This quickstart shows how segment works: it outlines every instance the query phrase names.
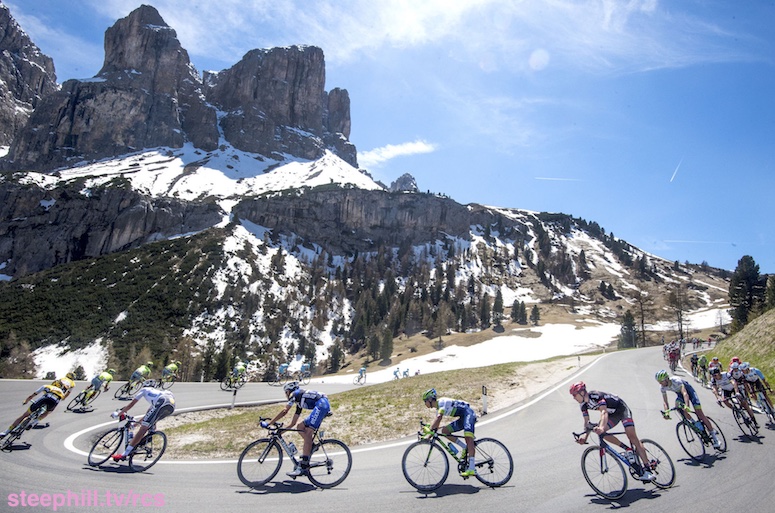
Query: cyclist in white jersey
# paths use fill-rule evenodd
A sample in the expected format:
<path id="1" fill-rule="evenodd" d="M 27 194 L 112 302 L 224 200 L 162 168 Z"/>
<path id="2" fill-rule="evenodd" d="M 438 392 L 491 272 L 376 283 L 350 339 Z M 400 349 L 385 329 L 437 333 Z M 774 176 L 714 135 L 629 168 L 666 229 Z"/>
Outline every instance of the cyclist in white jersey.
<path id="1" fill-rule="evenodd" d="M 156 389 L 153 381 L 146 381 L 143 386 L 134 396 L 130 403 L 110 415 L 114 418 L 124 419 L 127 411 L 131 409 L 140 399 L 146 399 L 151 405 L 141 421 L 140 426 L 130 442 L 125 448 L 124 452 L 120 454 L 114 454 L 112 457 L 114 461 L 124 460 L 151 427 L 158 421 L 168 416 L 174 412 L 175 406 L 175 402 L 174 395 L 168 390 Z"/>
<path id="2" fill-rule="evenodd" d="M 763 374 L 760 370 L 754 367 L 751 367 L 749 362 L 744 362 L 739 366 L 743 374 L 744 384 L 749 391 L 751 397 L 755 396 L 756 392 L 762 392 L 762 393 L 770 408 L 770 409 L 774 409 L 770 398 L 767 391 L 772 391 L 770 386 Z"/>
<path id="3" fill-rule="evenodd" d="M 746 410 L 756 426 L 758 427 L 758 423 L 748 402 L 740 392 L 738 383 L 729 372 L 722 372 L 719 367 L 714 367 L 711 372 L 711 388 L 719 404 L 724 404 L 731 409 L 732 405 L 730 399 L 733 395 L 737 396 L 741 404 Z"/>
<path id="4" fill-rule="evenodd" d="M 712 425 L 703 411 L 701 405 L 700 400 L 696 392 L 689 382 L 677 377 L 670 377 L 666 370 L 661 370 L 656 373 L 655 378 L 661 386 L 660 391 L 661 391 L 664 405 L 663 417 L 669 419 L 669 407 L 667 397 L 667 392 L 670 391 L 676 393 L 676 407 L 683 408 L 691 404 L 700 421 L 703 423 L 713 442 L 714 448 L 719 448 L 720 444 L 717 438 L 717 434 Z M 684 410 L 684 414 L 689 421 L 693 422 L 691 415 L 688 411 Z"/>
<path id="5" fill-rule="evenodd" d="M 423 393 L 422 398 L 426 407 L 436 409 L 437 415 L 429 427 L 424 428 L 427 435 L 439 429 L 443 416 L 458 417 L 455 421 L 442 428 L 442 435 L 465 450 L 464 455 L 468 460 L 467 470 L 461 472 L 461 476 L 467 477 L 476 475 L 475 462 L 475 450 L 474 433 L 477 417 L 474 411 L 467 402 L 443 397 L 438 399 L 436 390 L 432 388 Z M 460 430 L 464 432 L 463 440 L 451 434 Z"/>

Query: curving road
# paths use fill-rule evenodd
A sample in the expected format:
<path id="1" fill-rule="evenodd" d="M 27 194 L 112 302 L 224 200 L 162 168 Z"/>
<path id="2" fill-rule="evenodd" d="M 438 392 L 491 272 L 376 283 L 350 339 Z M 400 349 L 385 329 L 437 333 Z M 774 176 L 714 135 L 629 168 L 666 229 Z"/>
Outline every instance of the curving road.
<path id="1" fill-rule="evenodd" d="M 707 413 L 715 418 L 725 432 L 730 451 L 719 458 L 708 458 L 704 465 L 691 462 L 679 446 L 675 434 L 675 421 L 664 421 L 660 415 L 661 395 L 652 375 L 664 365 L 660 347 L 610 354 L 581 370 L 581 377 L 590 387 L 621 395 L 632 408 L 639 436 L 659 441 L 672 456 L 677 470 L 676 486 L 666 492 L 631 480 L 629 492 L 614 505 L 594 495 L 581 474 L 579 461 L 583 448 L 575 444 L 570 432 L 580 429 L 581 417 L 577 403 L 567 394 L 567 382 L 521 405 L 480 418 L 476 435 L 497 437 L 509 447 L 515 460 L 515 475 L 505 487 L 492 490 L 472 480 L 464 481 L 451 473 L 446 485 L 428 496 L 417 493 L 403 478 L 399 462 L 409 439 L 353 449 L 353 471 L 343 484 L 331 490 L 316 490 L 303 478 L 294 481 L 284 476 L 287 463 L 273 483 L 259 490 L 249 490 L 238 481 L 234 460 L 201 463 L 162 461 L 145 474 L 126 473 L 124 465 L 108 471 L 89 468 L 79 451 L 88 451 L 90 432 L 74 437 L 76 433 L 110 420 L 108 415 L 119 403 L 105 396 L 96 400 L 96 412 L 78 415 L 58 410 L 49 417 L 52 427 L 25 434 L 31 448 L 0 454 L 0 511 L 54 511 L 54 505 L 21 508 L 22 495 L 58 494 L 61 502 L 69 492 L 70 506 L 58 506 L 56 511 L 103 511 L 106 506 L 122 505 L 171 511 L 222 511 L 227 507 L 235 511 L 309 508 L 316 513 L 360 512 L 366 509 L 373 513 L 426 511 L 430 510 L 508 512 L 528 509 L 532 512 L 586 512 L 626 506 L 630 512 L 675 510 L 684 511 L 713 504 L 730 505 L 743 496 L 746 509 L 770 512 L 775 494 L 769 473 L 775 453 L 775 427 L 762 427 L 759 440 L 751 441 L 742 436 L 728 410 L 717 407 L 709 390 L 699 390 Z M 175 384 L 178 409 L 229 402 L 232 396 L 217 389 L 215 384 Z M 0 382 L 0 419 L 4 426 L 21 412 L 21 402 L 34 385 L 29 382 L 5 381 Z M 265 384 L 249 384 L 238 394 L 238 402 L 276 400 L 281 391 Z M 330 394 L 348 387 L 341 385 L 314 385 Z M 94 507 L 76 505 L 76 498 L 85 501 L 100 502 Z M 71 439 L 74 451 L 64 448 L 66 439 Z"/>

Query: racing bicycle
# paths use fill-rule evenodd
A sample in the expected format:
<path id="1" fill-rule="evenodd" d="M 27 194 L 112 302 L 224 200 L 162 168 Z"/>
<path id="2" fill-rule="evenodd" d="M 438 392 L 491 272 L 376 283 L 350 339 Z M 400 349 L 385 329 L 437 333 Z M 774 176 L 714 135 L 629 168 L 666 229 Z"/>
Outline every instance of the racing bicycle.
<path id="1" fill-rule="evenodd" d="M 707 432 L 705 426 L 700 420 L 694 421 L 687 417 L 683 408 L 672 408 L 662 413 L 666 420 L 670 418 L 670 411 L 675 411 L 679 414 L 680 419 L 676 426 L 676 432 L 680 445 L 691 458 L 696 461 L 702 461 L 708 449 L 723 453 L 728 449 L 725 436 L 719 426 L 711 417 L 707 417 L 716 433 L 716 437 L 718 442 L 718 448 L 714 448 L 711 434 Z"/>
<path id="2" fill-rule="evenodd" d="M 770 422 L 775 424 L 775 411 L 769 404 L 766 400 L 765 396 L 763 392 L 757 389 L 756 396 L 758 405 L 758 409 L 767 417 Z"/>
<path id="3" fill-rule="evenodd" d="M 365 373 L 361 374 L 362 373 L 358 373 L 353 379 L 353 384 L 356 385 L 364 385 L 366 382 L 366 375 Z"/>
<path id="4" fill-rule="evenodd" d="M 752 439 L 756 439 L 759 429 L 757 424 L 740 402 L 739 394 L 735 394 L 729 399 L 732 406 L 732 412 L 735 420 L 742 433 Z M 719 401 L 719 405 L 724 404 Z"/>
<path id="5" fill-rule="evenodd" d="M 143 384 L 143 380 L 139 380 L 135 381 L 129 381 L 117 389 L 114 393 L 114 398 L 121 400 L 129 399 L 141 388 Z"/>
<path id="6" fill-rule="evenodd" d="M 626 434 L 623 432 L 608 432 L 598 436 L 599 443 L 585 449 L 581 457 L 581 464 L 582 472 L 589 486 L 599 495 L 610 500 L 620 499 L 627 492 L 628 482 L 626 467 L 636 480 L 643 472 L 643 465 L 639 460 L 637 452 L 621 448 L 614 448 L 606 441 L 606 437 Z M 657 443 L 648 439 L 640 439 L 649 460 L 647 464 L 648 470 L 654 475 L 652 483 L 662 489 L 671 487 L 675 481 L 675 467 L 667 452 Z M 594 429 L 595 424 L 588 424 L 587 433 Z M 574 433 L 574 437 L 578 440 L 583 433 Z"/>
<path id="7" fill-rule="evenodd" d="M 266 484 L 276 476 L 282 465 L 284 452 L 295 466 L 300 465 L 300 456 L 294 444 L 285 440 L 282 436 L 288 432 L 297 432 L 292 428 L 283 428 L 283 423 L 274 423 L 267 428 L 270 436 L 253 441 L 242 452 L 238 460 L 237 471 L 240 481 L 252 489 Z M 313 444 L 308 468 L 303 469 L 303 474 L 316 486 L 323 489 L 335 487 L 343 482 L 349 474 L 352 466 L 352 456 L 349 448 L 344 442 L 331 438 L 323 438 L 325 432 L 317 429 L 313 436 Z M 267 421 L 269 418 L 261 418 L 260 421 Z"/>
<path id="8" fill-rule="evenodd" d="M 0 439 L 0 450 L 4 451 L 13 449 L 13 443 L 21 437 L 25 431 L 32 428 L 37 420 L 49 409 L 44 405 L 34 411 L 13 429 L 8 432 L 6 436 Z"/>
<path id="9" fill-rule="evenodd" d="M 220 383 L 220 388 L 225 391 L 230 390 L 235 390 L 240 388 L 245 385 L 247 381 L 247 377 L 245 373 L 242 373 L 236 376 L 232 374 L 227 375 Z"/>
<path id="10" fill-rule="evenodd" d="M 99 467 L 109 461 L 111 457 L 129 444 L 133 437 L 133 432 L 138 422 L 134 417 L 124 414 L 120 419 L 120 425 L 102 434 L 94 443 L 88 455 L 87 461 L 90 466 Z M 127 457 L 129 467 L 136 472 L 142 472 L 153 466 L 163 455 L 167 446 L 167 438 L 164 432 L 156 430 L 154 424 Z"/>
<path id="11" fill-rule="evenodd" d="M 465 471 L 468 466 L 466 451 L 455 452 L 451 448 L 451 442 L 435 431 L 425 436 L 423 428 L 429 426 L 420 421 L 421 428 L 418 432 L 418 440 L 410 445 L 405 451 L 402 458 L 402 469 L 405 479 L 418 491 L 428 493 L 441 487 L 448 477 L 450 465 L 447 454 L 456 462 L 459 473 Z M 507 483 L 513 475 L 513 459 L 505 445 L 493 438 L 483 438 L 475 440 L 475 476 L 478 481 L 489 487 L 498 487 Z"/>
<path id="12" fill-rule="evenodd" d="M 77 394 L 68 404 L 66 408 L 67 411 L 77 411 L 82 412 L 87 411 L 89 405 L 94 402 L 101 392 L 101 387 L 95 390 L 91 386 Z"/>

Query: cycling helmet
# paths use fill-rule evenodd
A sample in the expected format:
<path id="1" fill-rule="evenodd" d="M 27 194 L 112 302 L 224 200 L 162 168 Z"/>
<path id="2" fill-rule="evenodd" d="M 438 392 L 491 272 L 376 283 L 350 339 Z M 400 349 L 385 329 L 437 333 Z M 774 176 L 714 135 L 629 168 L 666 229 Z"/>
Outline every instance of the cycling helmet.
<path id="1" fill-rule="evenodd" d="M 289 394 L 299 389 L 299 383 L 295 381 L 293 381 L 284 385 L 283 389 L 286 394 Z"/>
<path id="2" fill-rule="evenodd" d="M 744 363 L 740 364 L 739 368 L 744 371 L 750 369 L 750 365 L 749 362 L 742 362 Z"/>
<path id="3" fill-rule="evenodd" d="M 174 363 L 178 366 L 180 366 L 183 364 L 178 360 L 177 359 Z"/>
<path id="4" fill-rule="evenodd" d="M 111 368 L 106 371 L 106 372 L 112 375 L 116 373 L 117 371 L 114 369 Z"/>
<path id="5" fill-rule="evenodd" d="M 735 356 L 736 357 L 732 357 L 731 362 L 738 363 L 738 365 L 741 361 L 739 357 Z"/>
<path id="6" fill-rule="evenodd" d="M 74 373 L 70 372 L 68 372 L 65 377 L 71 380 L 75 380 L 75 376 Z"/>
<path id="7" fill-rule="evenodd" d="M 669 376 L 666 370 L 659 370 L 655 375 L 655 379 L 659 382 L 669 379 Z"/>
<path id="8" fill-rule="evenodd" d="M 713 356 L 715 357 L 712 357 L 712 361 L 719 361 L 719 358 L 717 356 Z"/>
<path id="9" fill-rule="evenodd" d="M 153 365 L 154 365 L 152 361 L 147 361 L 145 365 L 148 367 L 153 367 Z"/>
<path id="10" fill-rule="evenodd" d="M 572 396 L 574 396 L 580 393 L 583 393 L 586 389 L 586 384 L 582 381 L 583 382 L 578 382 L 574 384 L 571 386 L 569 391 Z"/>
<path id="11" fill-rule="evenodd" d="M 435 400 L 437 397 L 437 392 L 435 388 L 431 388 L 426 391 L 422 394 L 422 398 L 423 402 L 425 402 L 431 400 Z"/>

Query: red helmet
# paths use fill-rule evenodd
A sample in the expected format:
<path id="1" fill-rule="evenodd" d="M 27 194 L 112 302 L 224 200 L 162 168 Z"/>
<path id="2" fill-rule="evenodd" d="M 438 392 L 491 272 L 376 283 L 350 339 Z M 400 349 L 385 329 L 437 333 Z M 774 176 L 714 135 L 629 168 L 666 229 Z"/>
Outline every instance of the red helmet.
<path id="1" fill-rule="evenodd" d="M 736 356 L 731 359 L 731 362 L 738 363 L 738 364 L 742 362 L 741 361 L 739 357 Z"/>
<path id="2" fill-rule="evenodd" d="M 569 391 L 572 396 L 576 396 L 575 395 L 583 392 L 586 390 L 586 386 L 584 382 L 582 381 L 583 382 L 579 382 L 572 385 L 571 386 Z"/>

